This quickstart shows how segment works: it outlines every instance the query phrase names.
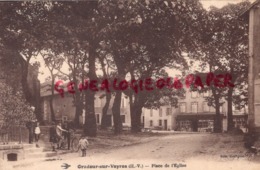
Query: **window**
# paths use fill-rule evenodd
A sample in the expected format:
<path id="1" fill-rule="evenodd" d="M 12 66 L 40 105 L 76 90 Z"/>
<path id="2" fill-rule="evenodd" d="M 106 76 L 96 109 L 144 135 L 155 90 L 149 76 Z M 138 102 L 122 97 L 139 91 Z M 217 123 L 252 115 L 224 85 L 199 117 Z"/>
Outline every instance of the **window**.
<path id="1" fill-rule="evenodd" d="M 150 120 L 150 126 L 153 126 L 153 122 L 154 121 Z"/>
<path id="2" fill-rule="evenodd" d="M 198 96 L 198 92 L 196 91 L 192 91 L 191 94 L 192 99 L 193 98 L 197 98 Z"/>
<path id="3" fill-rule="evenodd" d="M 166 116 L 171 115 L 171 108 L 167 108 L 166 111 L 166 115 L 168 115 Z"/>
<path id="4" fill-rule="evenodd" d="M 159 126 L 162 126 L 162 120 L 159 120 Z"/>
<path id="5" fill-rule="evenodd" d="M 180 121 L 179 124 L 179 129 L 182 131 L 190 131 L 191 127 L 191 121 L 185 120 L 187 121 Z"/>
<path id="6" fill-rule="evenodd" d="M 180 109 L 180 113 L 185 113 L 186 111 L 186 103 L 180 103 L 179 105 Z"/>
<path id="7" fill-rule="evenodd" d="M 150 117 L 153 117 L 153 109 L 150 109 Z"/>
<path id="8" fill-rule="evenodd" d="M 63 123 L 68 121 L 68 117 L 66 116 L 62 116 L 62 121 Z"/>
<path id="9" fill-rule="evenodd" d="M 209 107 L 207 102 L 205 100 L 203 103 L 203 111 L 205 112 L 209 112 Z"/>
<path id="10" fill-rule="evenodd" d="M 186 91 L 185 91 L 181 94 L 181 98 L 186 98 Z"/>
<path id="11" fill-rule="evenodd" d="M 199 128 L 207 128 L 209 125 L 208 121 L 206 120 L 199 120 L 198 125 Z"/>
<path id="12" fill-rule="evenodd" d="M 100 122 L 100 115 L 98 114 L 96 114 L 96 123 L 99 124 Z"/>
<path id="13" fill-rule="evenodd" d="M 241 108 L 239 107 L 235 107 L 235 111 L 236 111 L 240 112 L 241 110 Z"/>
<path id="14" fill-rule="evenodd" d="M 125 123 L 125 115 L 120 115 L 122 123 Z"/>
<path id="15" fill-rule="evenodd" d="M 191 107 L 191 112 L 193 113 L 197 113 L 198 111 L 198 103 L 196 102 L 192 102 Z"/>
<path id="16" fill-rule="evenodd" d="M 205 91 L 207 92 L 203 92 L 203 97 L 209 97 L 209 91 Z"/>
<path id="17" fill-rule="evenodd" d="M 159 111 L 159 116 L 162 117 L 162 108 L 160 108 Z"/>

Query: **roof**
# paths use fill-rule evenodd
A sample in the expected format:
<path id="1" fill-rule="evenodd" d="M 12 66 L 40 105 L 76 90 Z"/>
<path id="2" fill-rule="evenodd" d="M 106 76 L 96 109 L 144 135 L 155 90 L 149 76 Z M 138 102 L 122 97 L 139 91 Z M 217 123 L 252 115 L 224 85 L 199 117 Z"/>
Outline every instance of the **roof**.
<path id="1" fill-rule="evenodd" d="M 248 17 L 249 11 L 254 7 L 260 3 L 260 0 L 257 0 L 251 4 L 245 11 L 242 11 L 240 16 L 242 17 L 246 17 L 244 16 Z"/>
<path id="2" fill-rule="evenodd" d="M 48 82 L 41 83 L 41 87 L 40 92 L 41 97 L 49 96 L 53 93 L 51 93 L 52 84 L 51 86 L 51 81 L 46 81 Z M 54 91 L 54 95 L 59 95 L 59 94 L 55 89 Z M 64 92 L 67 93 L 67 91 Z"/>

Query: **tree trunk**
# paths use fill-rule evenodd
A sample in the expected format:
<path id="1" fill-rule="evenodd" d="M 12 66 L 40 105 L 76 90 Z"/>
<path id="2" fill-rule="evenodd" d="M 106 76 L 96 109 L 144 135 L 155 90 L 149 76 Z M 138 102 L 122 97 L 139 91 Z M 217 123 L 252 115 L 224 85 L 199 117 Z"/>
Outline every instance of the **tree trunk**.
<path id="1" fill-rule="evenodd" d="M 49 102 L 50 102 L 50 109 L 51 115 L 51 119 L 54 123 L 56 120 L 56 119 L 53 106 L 54 91 L 54 86 L 55 76 L 54 78 L 53 73 L 51 73 L 52 80 L 51 89 L 51 94 Z"/>
<path id="2" fill-rule="evenodd" d="M 129 96 L 130 104 L 130 108 L 131 122 L 131 130 L 133 133 L 137 132 L 137 128 L 136 130 L 137 124 L 136 126 L 137 120 L 136 122 L 137 118 L 136 113 L 133 101 L 133 97 L 131 93 Z"/>
<path id="3" fill-rule="evenodd" d="M 212 91 L 212 92 L 215 102 L 215 107 L 216 113 L 214 121 L 214 127 L 213 131 L 216 133 L 221 133 L 222 131 L 222 122 L 220 112 L 220 97 L 218 93 L 217 93 L 215 88 L 213 86 Z"/>
<path id="4" fill-rule="evenodd" d="M 107 113 L 108 111 L 111 99 L 111 93 L 106 93 L 106 102 L 102 110 L 102 116 L 101 125 L 101 129 L 106 129 L 109 125 L 109 121 L 110 117 L 108 117 Z"/>
<path id="5" fill-rule="evenodd" d="M 51 95 L 50 98 L 49 102 L 50 106 L 51 118 L 51 119 L 54 123 L 56 120 L 56 119 L 53 106 L 53 98 Z"/>
<path id="6" fill-rule="evenodd" d="M 122 91 L 117 91 L 115 97 L 114 102 L 112 108 L 113 117 L 114 127 L 114 133 L 117 135 L 121 133 L 122 129 L 122 123 L 120 114 L 121 112 L 120 107 L 121 109 L 121 103 Z"/>
<path id="7" fill-rule="evenodd" d="M 140 101 L 138 96 L 136 94 L 136 99 L 132 106 L 132 109 L 130 113 L 131 113 L 131 131 L 134 133 L 140 132 L 141 130 L 141 120 L 142 110 L 142 106 L 141 101 Z"/>
<path id="8" fill-rule="evenodd" d="M 75 68 L 74 67 L 73 78 L 73 82 L 75 83 L 74 87 L 75 93 L 74 97 L 75 111 L 74 123 L 76 127 L 79 127 L 80 121 L 79 123 L 79 118 L 82 113 L 82 103 L 81 96 L 80 98 L 81 93 L 78 88 L 77 83 L 78 85 L 78 81 L 76 76 L 77 76 L 75 72 Z"/>
<path id="9" fill-rule="evenodd" d="M 34 78 L 33 86 L 34 90 L 35 106 L 35 113 L 37 120 L 41 122 L 43 120 L 43 116 L 41 110 L 41 106 L 40 102 L 41 104 L 40 99 L 41 101 L 40 96 L 40 83 L 38 79 L 36 78 Z"/>
<path id="10" fill-rule="evenodd" d="M 136 111 L 136 129 L 135 127 L 136 131 L 137 132 L 141 132 L 141 118 L 142 112 L 142 108 L 139 104 L 139 106 L 137 106 Z"/>
<path id="11" fill-rule="evenodd" d="M 227 105 L 227 109 L 228 125 L 227 130 L 229 131 L 233 130 L 234 126 L 233 118 L 232 105 L 233 101 L 231 100 L 233 99 L 232 96 L 233 92 L 233 88 L 229 88 L 228 91 Z"/>
<path id="12" fill-rule="evenodd" d="M 101 128 L 101 129 L 105 129 L 109 126 L 111 125 L 109 124 L 110 120 L 109 121 L 110 117 L 107 114 L 109 107 L 111 99 L 111 93 L 107 92 L 106 93 L 106 102 L 102 110 Z M 105 79 L 108 79 L 108 76 L 105 67 L 104 59 L 100 58 L 101 70 L 102 68 L 103 75 Z"/>
<path id="13" fill-rule="evenodd" d="M 222 124 L 220 112 L 220 105 L 219 98 L 217 97 L 215 97 L 216 114 L 214 122 L 214 132 L 217 133 L 221 133 L 222 131 Z"/>
<path id="14" fill-rule="evenodd" d="M 94 102 L 95 98 L 95 92 L 89 89 L 85 91 L 85 108 L 86 112 L 85 119 L 85 124 L 83 128 L 84 134 L 88 136 L 96 136 L 97 132 L 97 127 L 96 123 L 95 110 Z M 89 56 L 88 59 L 89 64 L 89 69 L 88 76 L 90 80 L 97 80 L 95 62 L 95 44 L 92 42 L 90 42 Z"/>
<path id="15" fill-rule="evenodd" d="M 21 77 L 21 81 L 23 92 L 27 101 L 31 104 L 33 104 L 32 94 L 31 93 L 29 88 L 27 79 L 28 75 L 28 65 L 29 63 L 25 61 L 24 62 L 21 58 L 21 66 L 22 70 L 21 73 L 22 73 Z"/>
<path id="16" fill-rule="evenodd" d="M 84 128 L 83 130 L 85 135 L 93 137 L 95 137 L 97 132 L 96 118 L 95 115 L 94 103 L 95 93 L 92 91 L 87 90 L 86 93 L 85 99 L 86 103 L 85 107 L 86 111 L 85 120 Z"/>
<path id="17" fill-rule="evenodd" d="M 122 91 L 117 89 L 114 101 L 112 108 L 113 117 L 114 125 L 114 131 L 115 135 L 117 135 L 121 133 L 122 129 L 121 112 L 121 107 Z M 118 74 L 119 77 L 117 78 L 119 79 L 118 82 L 119 82 L 125 78 L 126 73 L 124 69 L 124 67 L 122 67 L 122 63 L 119 63 L 118 59 L 116 62 Z M 116 86 L 118 86 L 117 84 Z"/>
<path id="18" fill-rule="evenodd" d="M 79 118 L 82 113 L 82 101 L 80 99 L 80 94 L 76 94 L 78 93 L 76 91 L 75 97 L 74 101 L 75 99 L 75 107 L 76 107 L 74 120 L 74 124 L 76 127 L 80 127 L 79 126 L 80 123 Z"/>

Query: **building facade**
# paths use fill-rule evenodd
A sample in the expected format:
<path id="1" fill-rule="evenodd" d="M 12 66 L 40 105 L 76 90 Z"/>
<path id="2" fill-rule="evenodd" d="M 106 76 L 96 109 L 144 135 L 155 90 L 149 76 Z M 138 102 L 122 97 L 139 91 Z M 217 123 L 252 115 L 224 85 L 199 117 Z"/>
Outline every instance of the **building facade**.
<path id="1" fill-rule="evenodd" d="M 214 107 L 208 105 L 206 98 L 210 96 L 210 92 L 200 93 L 186 90 L 185 95 L 178 99 L 178 104 L 177 108 L 166 105 L 162 106 L 158 109 L 149 109 L 143 108 L 142 112 L 141 121 L 144 128 L 148 128 L 160 130 L 192 131 L 213 131 L 213 124 L 215 117 L 216 113 Z M 55 93 L 53 103 L 54 110 L 56 119 L 63 122 L 68 121 L 73 121 L 75 114 L 75 107 L 73 103 L 73 96 L 69 93 L 65 93 L 63 98 L 56 91 Z M 43 120 L 49 123 L 51 122 L 50 105 L 50 88 L 42 83 L 41 97 L 43 112 Z M 129 100 L 123 93 L 121 101 L 121 118 L 123 125 L 127 127 L 131 127 L 131 120 Z M 102 92 L 97 92 L 95 98 L 95 107 L 96 121 L 97 125 L 101 125 L 102 114 L 102 110 L 105 104 L 106 100 Z M 233 119 L 236 126 L 244 127 L 247 119 L 247 114 L 246 110 L 238 110 L 233 106 Z M 220 109 L 221 114 L 223 131 L 227 131 L 227 103 L 224 99 L 220 101 L 223 103 Z M 112 108 L 114 97 L 112 96 L 107 114 L 110 116 L 110 126 L 113 126 L 113 121 Z M 85 119 L 84 114 L 85 111 L 83 109 L 83 113 L 80 117 L 80 123 L 83 124 Z"/>
<path id="2" fill-rule="evenodd" d="M 60 97 L 62 96 L 56 92 L 55 92 L 53 100 L 53 105 L 55 116 L 57 120 L 61 120 L 63 122 L 69 121 L 73 121 L 74 119 L 76 110 L 73 99 L 73 94 L 71 94 L 67 92 L 64 93 L 64 97 Z M 43 121 L 47 124 L 51 123 L 50 101 L 51 96 L 51 92 L 49 83 L 43 83 L 41 87 L 41 104 Z M 101 125 L 102 114 L 102 110 L 105 104 L 107 98 L 103 97 L 105 93 L 99 92 L 98 91 L 95 95 L 95 109 L 96 121 L 97 125 Z M 121 104 L 121 121 L 122 119 L 123 126 L 130 126 L 130 116 L 129 99 L 124 95 L 122 95 Z M 110 103 L 110 104 L 107 115 L 111 117 L 111 122 L 109 123 L 112 127 L 113 125 L 113 121 L 112 108 L 114 97 L 112 96 Z M 83 112 L 80 118 L 80 123 L 84 125 L 85 115 L 85 111 L 83 108 Z"/>
<path id="3" fill-rule="evenodd" d="M 249 22 L 249 71 L 248 75 L 249 81 L 248 80 L 249 89 L 248 87 L 249 111 L 248 118 L 249 128 L 252 129 L 256 129 L 260 134 L 260 115 L 258 111 L 260 108 L 260 66 L 259 68 L 260 62 L 260 47 L 259 49 L 260 43 L 260 0 L 256 0 L 248 9 L 248 10 L 243 13 L 242 16 L 246 18 L 247 22 Z"/>
<path id="4" fill-rule="evenodd" d="M 212 94 L 208 92 L 203 93 L 193 92 L 187 90 L 184 96 L 178 99 L 178 106 L 177 108 L 169 106 L 163 106 L 158 109 L 143 109 L 144 125 L 145 128 L 150 128 L 154 129 L 184 131 L 212 131 L 213 127 L 214 119 L 216 114 L 215 107 L 209 106 L 205 98 Z M 233 118 L 235 126 L 244 127 L 247 119 L 247 114 L 246 110 L 238 110 L 233 106 Z M 227 131 L 227 102 L 224 100 L 222 100 L 223 104 L 220 108 L 220 110 L 222 121 L 222 125 L 223 131 Z"/>

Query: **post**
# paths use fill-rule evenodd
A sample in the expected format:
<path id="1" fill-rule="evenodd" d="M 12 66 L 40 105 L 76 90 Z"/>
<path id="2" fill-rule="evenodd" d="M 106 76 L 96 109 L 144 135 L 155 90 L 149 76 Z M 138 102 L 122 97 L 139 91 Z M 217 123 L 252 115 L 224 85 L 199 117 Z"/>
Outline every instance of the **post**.
<path id="1" fill-rule="evenodd" d="M 22 142 L 22 138 L 21 127 L 19 124 L 19 144 L 23 143 Z"/>

